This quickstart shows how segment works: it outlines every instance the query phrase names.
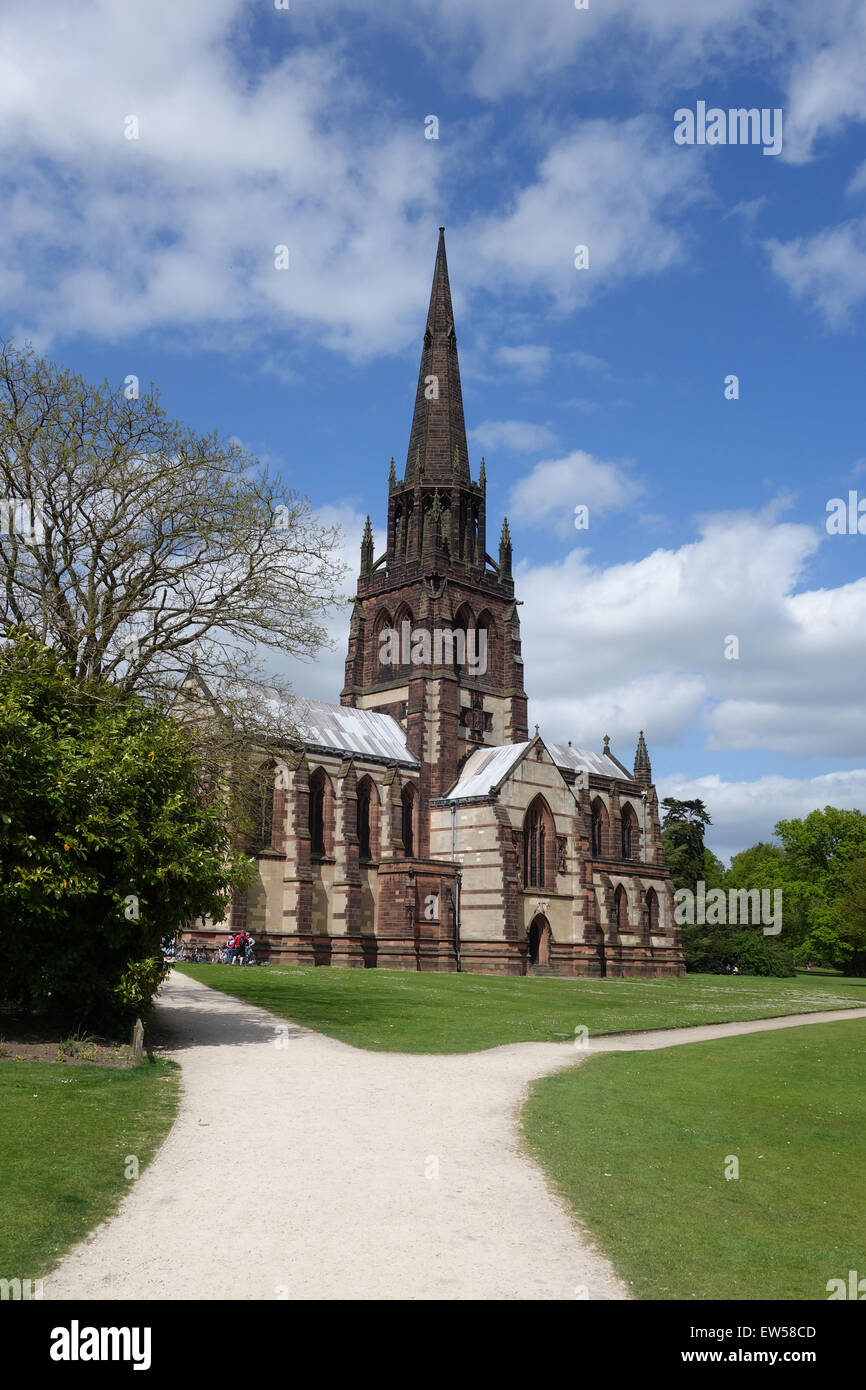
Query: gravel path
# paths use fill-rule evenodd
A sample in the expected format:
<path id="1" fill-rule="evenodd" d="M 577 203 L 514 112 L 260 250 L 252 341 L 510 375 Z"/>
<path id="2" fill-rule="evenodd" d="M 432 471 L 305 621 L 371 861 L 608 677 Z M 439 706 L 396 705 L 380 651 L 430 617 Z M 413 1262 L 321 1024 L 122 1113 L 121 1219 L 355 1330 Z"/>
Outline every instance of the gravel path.
<path id="1" fill-rule="evenodd" d="M 177 1121 L 158 1154 L 113 1217 L 66 1257 L 44 1283 L 45 1298 L 244 1299 L 626 1299 L 630 1291 L 548 1188 L 539 1170 L 520 1149 L 515 1116 L 529 1082 L 598 1052 L 657 1048 L 736 1034 L 865 1016 L 864 1009 L 601 1038 L 578 1050 L 571 1044 L 515 1044 L 474 1054 L 417 1056 L 359 1050 L 174 974 L 162 989 L 156 1020 L 183 1072 L 183 1098 Z"/>

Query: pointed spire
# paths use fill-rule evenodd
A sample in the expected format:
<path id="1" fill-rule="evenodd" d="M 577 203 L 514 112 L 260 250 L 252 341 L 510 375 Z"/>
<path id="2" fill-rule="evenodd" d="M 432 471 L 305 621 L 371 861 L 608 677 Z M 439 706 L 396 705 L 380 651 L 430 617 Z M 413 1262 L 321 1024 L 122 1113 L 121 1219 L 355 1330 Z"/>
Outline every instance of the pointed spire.
<path id="1" fill-rule="evenodd" d="M 367 515 L 366 521 L 361 544 L 361 574 L 369 576 L 372 572 L 374 557 L 374 539 L 369 515 Z"/>
<path id="2" fill-rule="evenodd" d="M 394 456 L 391 456 L 389 476 L 389 488 L 394 488 L 396 485 L 396 473 Z"/>
<path id="3" fill-rule="evenodd" d="M 485 459 L 482 455 L 480 467 L 479 484 L 483 490 L 486 486 L 486 468 Z"/>
<path id="4" fill-rule="evenodd" d="M 427 481 L 450 482 L 452 476 L 459 482 L 470 482 L 468 452 L 450 287 L 443 227 L 440 232 L 421 358 L 415 406 L 407 457 L 406 482 L 418 482 L 422 472 Z"/>
<path id="5" fill-rule="evenodd" d="M 504 517 L 499 546 L 499 574 L 500 580 L 510 578 L 512 561 L 512 546 L 507 517 Z"/>
<path id="6" fill-rule="evenodd" d="M 643 786 L 648 787 L 652 784 L 652 770 L 649 755 L 643 731 L 640 731 L 634 765 L 634 780 Z"/>

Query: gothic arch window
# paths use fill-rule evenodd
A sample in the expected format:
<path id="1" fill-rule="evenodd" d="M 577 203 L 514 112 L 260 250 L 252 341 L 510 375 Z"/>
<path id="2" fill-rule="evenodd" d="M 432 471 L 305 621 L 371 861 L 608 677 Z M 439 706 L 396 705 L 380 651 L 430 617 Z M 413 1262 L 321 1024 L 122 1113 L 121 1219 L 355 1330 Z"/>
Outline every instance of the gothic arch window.
<path id="1" fill-rule="evenodd" d="M 474 641 L 474 629 L 475 625 L 472 611 L 468 604 L 463 604 L 458 610 L 452 621 L 452 629 L 455 635 L 453 646 L 453 660 L 455 669 L 459 671 L 466 671 L 466 658 L 469 640 Z M 459 632 L 462 636 L 458 637 Z"/>
<path id="2" fill-rule="evenodd" d="M 621 839 L 622 859 L 627 860 L 633 860 L 638 858 L 638 851 L 640 834 L 636 815 L 631 805 L 627 803 L 623 807 L 621 821 Z"/>
<path id="3" fill-rule="evenodd" d="M 374 669 L 372 673 L 372 679 L 385 679 L 391 676 L 392 667 L 390 662 L 382 659 L 388 652 L 387 644 L 390 637 L 392 642 L 393 625 L 391 617 L 387 610 L 382 609 L 377 616 L 374 629 L 375 635 L 373 654 Z"/>
<path id="4" fill-rule="evenodd" d="M 395 636 L 394 640 L 396 647 L 394 664 L 391 673 L 408 671 L 411 667 L 411 642 L 414 625 L 414 618 L 407 604 L 402 604 L 395 615 L 394 624 Z M 404 624 L 408 624 L 408 631 L 404 634 Z"/>
<path id="5" fill-rule="evenodd" d="M 275 826 L 274 822 L 275 800 L 275 768 L 271 765 L 261 788 L 261 807 L 260 848 L 269 849 L 274 847 Z"/>
<path id="6" fill-rule="evenodd" d="M 375 784 L 369 776 L 365 776 L 358 784 L 357 797 L 357 832 L 359 843 L 359 857 L 362 862 L 372 861 L 378 858 L 378 836 L 379 804 L 377 790 Z"/>
<path id="7" fill-rule="evenodd" d="M 479 661 L 478 674 L 487 674 L 496 668 L 495 646 L 496 642 L 496 628 L 491 615 L 488 610 L 484 610 L 479 616 L 476 623 L 477 636 L 476 641 L 476 651 Z"/>
<path id="8" fill-rule="evenodd" d="M 403 843 L 405 856 L 410 859 L 415 855 L 415 818 L 416 800 L 414 788 L 410 785 L 403 788 L 401 795 L 402 812 L 401 836 Z"/>
<path id="9" fill-rule="evenodd" d="M 644 902 L 645 914 L 645 924 L 647 936 L 658 933 L 659 925 L 659 904 L 658 897 L 654 889 L 650 888 L 646 893 Z"/>
<path id="10" fill-rule="evenodd" d="M 621 929 L 628 929 L 629 925 L 628 914 L 628 903 L 626 891 L 622 885 L 619 885 L 616 890 L 614 900 L 615 916 L 617 927 Z"/>
<path id="11" fill-rule="evenodd" d="M 596 798 L 591 806 L 592 856 L 598 858 L 604 856 L 605 848 L 606 832 L 608 824 L 608 816 L 606 808 L 601 798 Z"/>
<path id="12" fill-rule="evenodd" d="M 556 845 L 555 830 L 552 816 L 544 798 L 539 794 L 531 804 L 524 817 L 523 836 L 523 881 L 525 887 L 544 888 L 555 888 L 555 867 Z"/>
<path id="13" fill-rule="evenodd" d="M 323 769 L 319 768 L 310 776 L 308 825 L 311 855 L 320 857 L 330 854 L 332 850 L 333 792 L 329 778 Z"/>

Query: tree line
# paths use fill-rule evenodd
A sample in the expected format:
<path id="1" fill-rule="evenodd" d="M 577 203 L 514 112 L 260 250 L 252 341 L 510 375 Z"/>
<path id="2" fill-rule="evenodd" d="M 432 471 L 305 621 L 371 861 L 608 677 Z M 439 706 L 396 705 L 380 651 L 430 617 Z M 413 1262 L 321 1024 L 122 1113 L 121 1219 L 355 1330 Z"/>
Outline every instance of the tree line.
<path id="1" fill-rule="evenodd" d="M 724 923 L 683 923 L 682 934 L 687 970 L 714 973 L 735 962 L 742 973 L 792 975 L 796 967 L 808 965 L 838 969 L 849 975 L 866 976 L 866 815 L 859 810 L 827 806 L 799 819 L 781 819 L 774 827 L 774 842 L 762 841 L 736 854 L 727 868 L 704 844 L 705 833 L 712 820 L 703 801 L 665 798 L 662 837 L 665 859 L 675 887 L 696 893 L 700 881 L 710 890 L 780 890 L 782 906 L 782 929 L 778 936 L 765 935 L 761 926 Z"/>

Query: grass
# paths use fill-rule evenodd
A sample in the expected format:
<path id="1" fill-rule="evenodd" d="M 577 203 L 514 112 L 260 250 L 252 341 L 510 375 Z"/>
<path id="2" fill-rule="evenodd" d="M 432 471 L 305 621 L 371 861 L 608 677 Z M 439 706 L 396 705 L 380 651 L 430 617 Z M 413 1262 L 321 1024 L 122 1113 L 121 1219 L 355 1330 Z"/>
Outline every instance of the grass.
<path id="1" fill-rule="evenodd" d="M 124 1172 L 130 1155 L 137 1158 L 140 1172 L 153 1157 L 175 1118 L 179 1093 L 179 1067 L 166 1061 L 144 1063 L 135 1069 L 9 1061 L 0 1065 L 0 1172 L 4 1176 L 0 1209 L 0 1278 L 43 1279 L 66 1251 L 112 1213 L 131 1185 Z"/>
<path id="2" fill-rule="evenodd" d="M 175 967 L 191 977 L 297 1023 L 364 1049 L 410 1053 L 463 1053 L 520 1041 L 564 1041 L 581 1025 L 594 1034 L 750 1019 L 866 1005 L 866 979 L 799 977 L 781 980 L 739 976 L 691 976 L 678 980 L 572 980 L 547 977 L 504 977 L 335 968 L 244 968 L 215 965 L 184 965 Z"/>
<path id="3" fill-rule="evenodd" d="M 531 1152 L 639 1299 L 827 1299 L 827 1280 L 866 1274 L 866 1186 L 862 1181 L 863 1135 L 866 1130 L 866 1020 L 853 1020 L 667 1048 L 656 1052 L 595 1056 L 578 1067 L 535 1083 L 523 1112 L 524 1132 Z M 726 1180 L 725 1167 L 732 1155 L 739 1160 L 739 1178 Z"/>

